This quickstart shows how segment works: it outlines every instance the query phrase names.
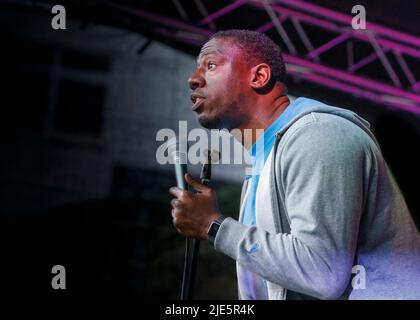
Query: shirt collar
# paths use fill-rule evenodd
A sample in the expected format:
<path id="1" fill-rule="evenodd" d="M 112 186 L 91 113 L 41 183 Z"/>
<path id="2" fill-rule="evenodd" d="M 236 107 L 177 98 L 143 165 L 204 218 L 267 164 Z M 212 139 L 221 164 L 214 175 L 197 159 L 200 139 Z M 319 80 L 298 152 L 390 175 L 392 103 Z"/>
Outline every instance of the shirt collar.
<path id="1" fill-rule="evenodd" d="M 289 104 L 286 108 L 272 124 L 265 129 L 263 133 L 251 147 L 248 151 L 251 159 L 251 163 L 253 168 L 253 175 L 259 175 L 269 155 L 274 144 L 275 138 L 276 133 L 280 131 L 284 125 L 288 123 L 291 120 L 301 111 L 297 108 L 295 106 L 298 99 L 293 102 Z"/>

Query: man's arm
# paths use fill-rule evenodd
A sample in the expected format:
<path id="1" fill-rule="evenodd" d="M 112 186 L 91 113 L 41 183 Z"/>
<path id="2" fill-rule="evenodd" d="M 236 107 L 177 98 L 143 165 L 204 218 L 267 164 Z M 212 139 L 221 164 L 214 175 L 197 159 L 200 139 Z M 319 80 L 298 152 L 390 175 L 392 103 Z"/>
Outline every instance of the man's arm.
<path id="1" fill-rule="evenodd" d="M 281 181 L 284 192 L 286 209 L 291 223 L 291 234 L 271 234 L 255 226 L 245 226 L 230 218 L 226 219 L 221 226 L 215 240 L 215 248 L 235 259 L 246 268 L 272 282 L 294 291 L 320 298 L 338 298 L 344 291 L 349 283 L 353 261 L 357 243 L 359 223 L 363 206 L 364 178 L 367 164 L 371 163 L 368 153 L 365 152 L 368 136 L 353 124 L 338 117 L 336 123 L 314 121 L 300 128 L 288 137 L 280 159 Z"/>

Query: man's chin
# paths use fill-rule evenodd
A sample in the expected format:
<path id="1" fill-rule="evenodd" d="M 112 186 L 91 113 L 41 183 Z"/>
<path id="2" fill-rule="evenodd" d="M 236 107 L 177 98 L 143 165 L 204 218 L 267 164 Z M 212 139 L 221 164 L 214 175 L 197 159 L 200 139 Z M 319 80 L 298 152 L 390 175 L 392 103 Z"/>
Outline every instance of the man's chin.
<path id="1" fill-rule="evenodd" d="M 218 118 L 210 118 L 206 117 L 203 115 L 199 115 L 198 120 L 201 126 L 207 129 L 217 129 L 219 130 L 226 129 L 230 130 L 230 126 L 229 126 L 227 121 L 224 121 Z"/>
<path id="2" fill-rule="evenodd" d="M 198 118 L 198 120 L 201 126 L 207 129 L 216 129 L 215 122 L 213 119 L 210 119 L 206 117 L 203 115 L 199 115 Z"/>

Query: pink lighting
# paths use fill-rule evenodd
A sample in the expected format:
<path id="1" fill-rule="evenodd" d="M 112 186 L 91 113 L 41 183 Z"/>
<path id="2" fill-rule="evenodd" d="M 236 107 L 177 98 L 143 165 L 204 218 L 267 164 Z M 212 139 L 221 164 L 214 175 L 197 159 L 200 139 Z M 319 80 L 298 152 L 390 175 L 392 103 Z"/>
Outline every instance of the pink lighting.
<path id="1" fill-rule="evenodd" d="M 354 96 L 359 96 L 369 100 L 386 106 L 411 112 L 415 114 L 420 114 L 420 95 L 416 93 L 420 88 L 420 83 L 408 66 L 402 56 L 404 54 L 420 60 L 420 38 L 409 35 L 372 23 L 368 23 L 369 32 L 350 29 L 352 16 L 343 14 L 299 0 L 280 0 L 269 6 L 277 15 L 281 23 L 288 19 L 295 19 L 297 22 L 334 32 L 338 34 L 335 38 L 328 40 L 317 48 L 312 48 L 309 38 L 302 39 L 302 31 L 299 35 L 301 41 L 305 40 L 307 53 L 302 56 L 298 54 L 294 55 L 287 52 L 282 53 L 285 60 L 289 67 L 289 74 L 293 77 L 301 78 Z M 185 43 L 199 47 L 213 32 L 201 26 L 171 18 L 162 16 L 143 10 L 133 10 L 121 5 L 112 4 L 113 8 L 157 24 L 153 31 L 159 34 L 174 38 Z M 399 88 L 394 85 L 381 82 L 354 73 L 359 69 L 382 56 L 381 62 L 384 63 L 384 55 L 389 52 L 399 55 L 399 62 L 403 61 L 405 76 L 410 75 L 411 88 Z M 322 58 L 321 54 L 350 39 L 354 41 L 361 41 L 376 45 L 375 52 L 369 54 L 358 61 L 348 66 L 346 71 L 328 65 Z M 245 4 L 266 11 L 261 1 L 255 1 L 237 0 L 227 6 L 217 10 L 200 21 L 200 25 L 208 24 Z M 274 21 L 268 21 L 260 26 L 257 30 L 261 32 L 266 32 L 274 27 Z M 388 73 L 394 73 L 394 68 L 385 60 Z M 320 57 L 321 62 L 309 60 Z"/>

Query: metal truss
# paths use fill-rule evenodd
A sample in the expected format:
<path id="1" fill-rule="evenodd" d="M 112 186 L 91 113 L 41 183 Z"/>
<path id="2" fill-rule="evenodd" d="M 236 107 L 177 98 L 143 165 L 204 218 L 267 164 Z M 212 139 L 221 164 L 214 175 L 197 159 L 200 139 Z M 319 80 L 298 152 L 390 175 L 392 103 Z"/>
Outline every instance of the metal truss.
<path id="1" fill-rule="evenodd" d="M 237 0 L 209 14 L 202 0 L 193 0 L 202 16 L 201 20 L 193 22 L 188 13 L 188 7 L 179 0 L 172 0 L 174 7 L 174 14 L 170 16 L 124 5 L 119 2 L 108 3 L 112 10 L 144 20 L 151 24 L 153 32 L 190 45 L 201 46 L 210 35 L 217 31 L 217 24 L 222 18 L 228 19 L 230 14 L 244 6 L 265 13 L 267 18 L 256 30 L 263 32 L 277 32 L 283 49 L 283 56 L 290 76 L 340 91 L 357 97 L 361 97 L 381 105 L 420 114 L 420 72 L 410 65 L 420 66 L 420 38 L 386 27 L 368 21 L 366 30 L 355 30 L 350 26 L 353 16 L 344 14 L 300 0 L 280 0 L 276 1 L 258 0 Z M 368 66 L 375 63 L 377 67 L 379 62 L 387 76 L 379 79 L 377 72 L 369 73 Z M 315 44 L 310 35 L 318 31 L 327 33 L 328 39 L 324 36 L 324 42 Z M 370 48 L 370 52 L 356 58 L 358 45 Z M 334 55 L 334 50 L 346 46 L 345 54 Z M 236 24 L 230 27 L 250 29 L 245 22 L 243 26 Z M 334 61 L 330 60 L 333 52 Z M 330 57 L 325 56 L 330 52 Z"/>
<path id="2" fill-rule="evenodd" d="M 163 6 L 173 5 L 171 10 L 149 9 L 150 0 L 140 1 L 139 6 L 134 6 L 131 1 L 93 0 L 87 4 L 82 1 L 62 1 L 68 5 L 78 3 L 81 8 L 98 8 L 110 18 L 122 15 L 132 21 L 145 22 L 149 32 L 183 44 L 201 46 L 218 28 L 218 24 L 223 25 L 223 29 L 230 28 L 254 29 L 277 37 L 276 41 L 281 45 L 289 76 L 299 81 L 304 80 L 316 85 L 321 85 L 357 97 L 363 98 L 383 106 L 406 111 L 420 115 L 420 38 L 409 34 L 367 21 L 365 30 L 355 30 L 350 26 L 353 16 L 345 14 L 301 0 L 235 0 L 209 13 L 208 7 L 215 7 L 216 0 L 190 0 L 152 1 Z M 0 2 L 49 8 L 45 3 L 50 1 L 35 2 L 30 0 L 0 0 Z M 242 20 L 229 23 L 231 15 L 236 12 L 242 14 L 239 10 L 244 8 L 249 9 Z M 258 18 L 253 16 L 252 12 L 259 13 Z M 249 19 L 253 21 L 251 28 Z M 200 16 L 197 20 L 197 11 Z"/>

